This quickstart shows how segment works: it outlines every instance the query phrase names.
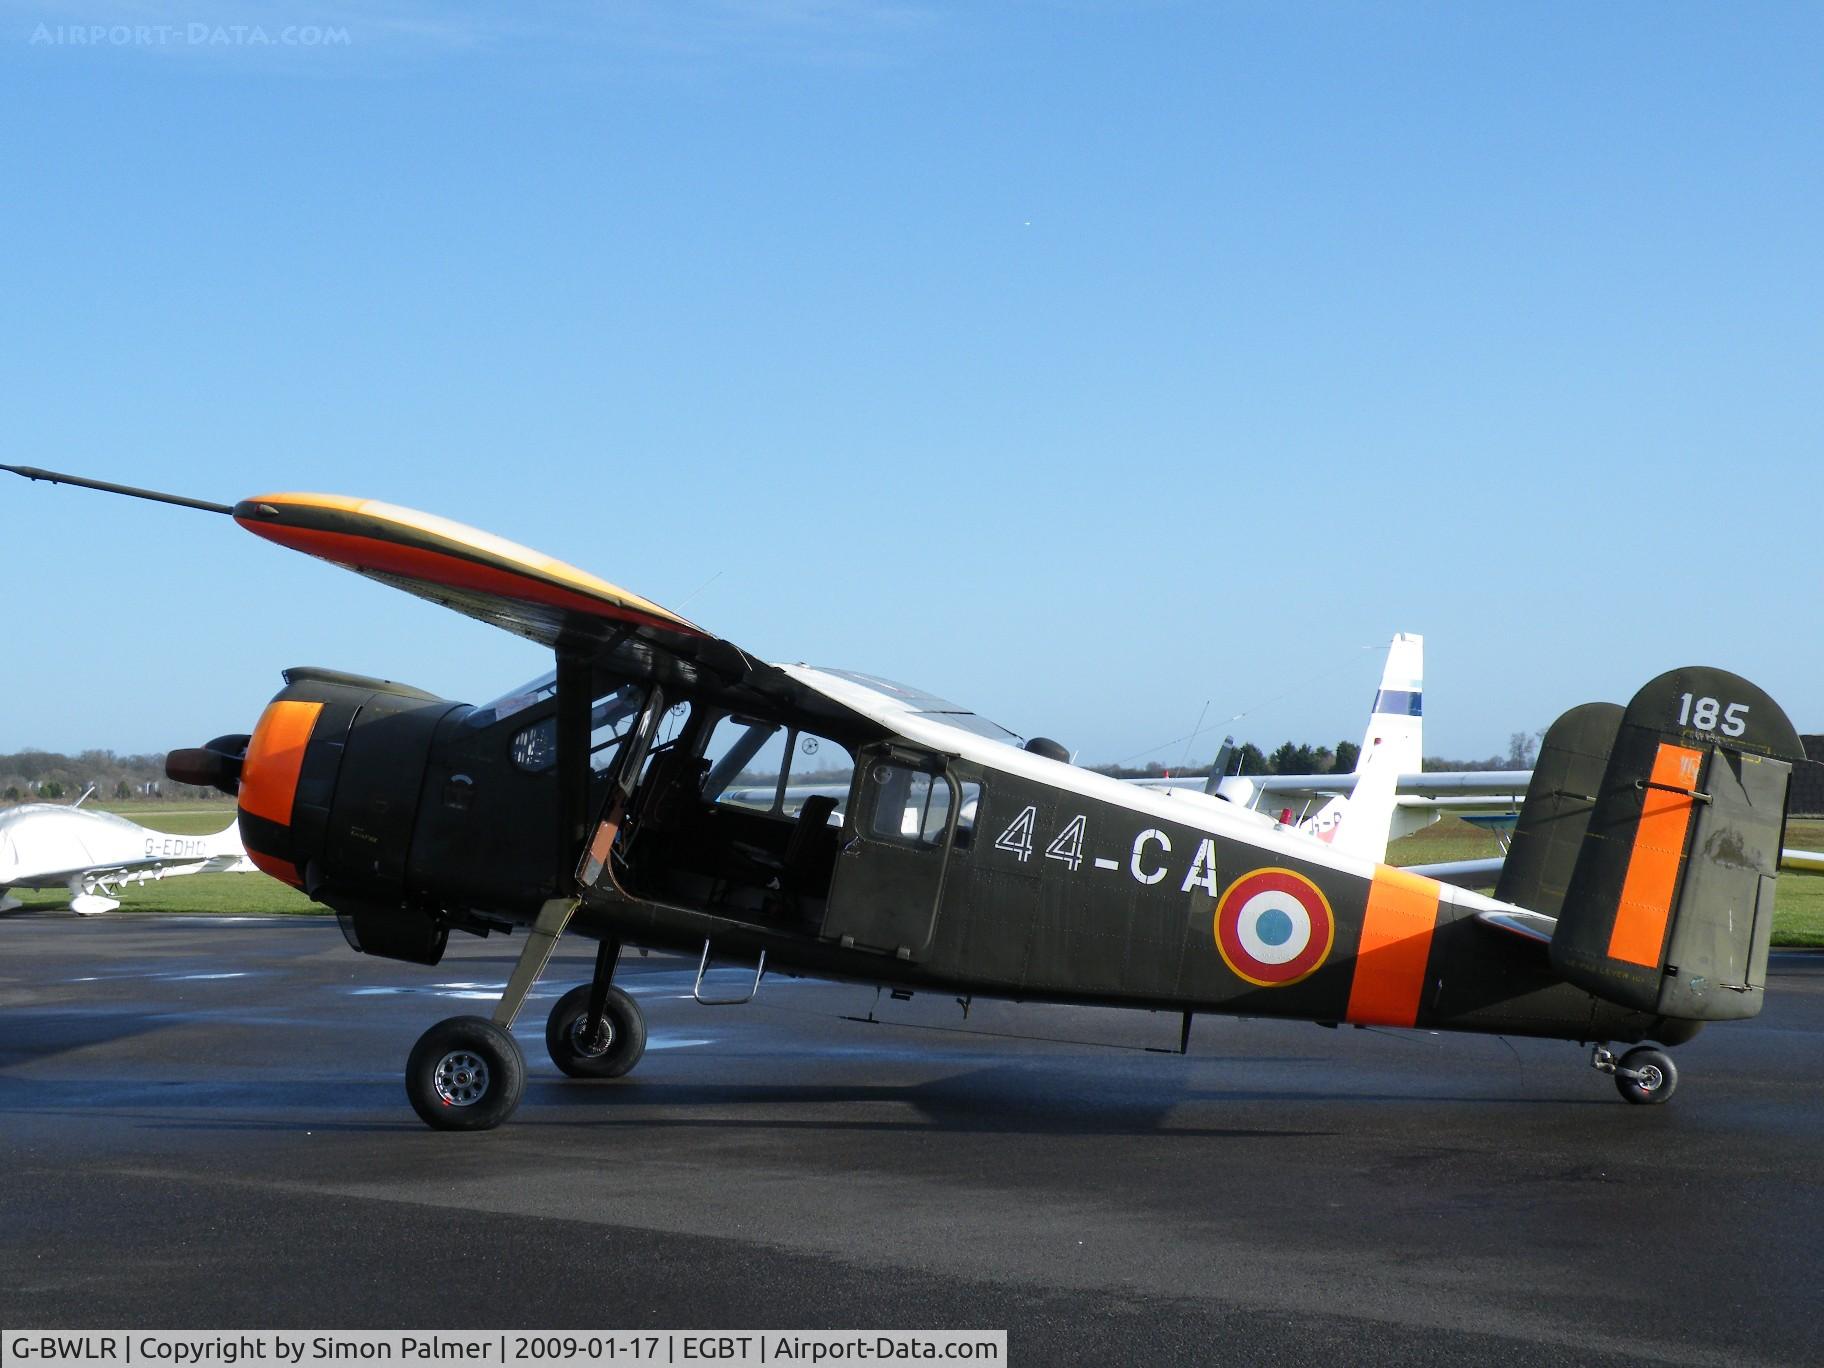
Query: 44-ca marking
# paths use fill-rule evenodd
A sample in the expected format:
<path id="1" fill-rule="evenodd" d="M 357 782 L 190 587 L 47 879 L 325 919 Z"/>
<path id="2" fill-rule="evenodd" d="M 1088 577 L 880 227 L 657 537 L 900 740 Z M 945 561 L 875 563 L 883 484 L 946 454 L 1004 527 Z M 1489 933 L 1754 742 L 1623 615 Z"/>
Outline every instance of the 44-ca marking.
<path id="1" fill-rule="evenodd" d="M 1129 873 L 1139 883 L 1150 886 L 1166 879 L 1172 843 L 1168 834 L 1151 827 L 1135 836 L 1128 863 Z M 1045 857 L 1063 862 L 1074 874 L 1083 866 L 1088 822 L 1085 813 L 1073 816 L 1045 848 Z M 1027 805 L 993 843 L 995 848 L 1015 855 L 1022 864 L 1029 861 L 1035 849 L 1036 805 Z M 1200 888 L 1213 897 L 1218 892 L 1216 851 L 1213 838 L 1203 837 L 1181 883 L 1181 893 Z M 1119 861 L 1098 856 L 1091 862 L 1098 871 L 1119 869 Z"/>

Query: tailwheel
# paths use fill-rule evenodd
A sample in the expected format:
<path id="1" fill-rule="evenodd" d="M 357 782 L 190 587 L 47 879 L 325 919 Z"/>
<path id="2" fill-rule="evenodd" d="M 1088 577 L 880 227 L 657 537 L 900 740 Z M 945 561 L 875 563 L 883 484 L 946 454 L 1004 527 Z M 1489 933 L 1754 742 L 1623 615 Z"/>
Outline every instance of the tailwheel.
<path id="1" fill-rule="evenodd" d="M 601 1019 L 594 1032 L 589 1028 L 590 985 L 583 985 L 566 992 L 556 1003 L 547 1019 L 546 1042 L 551 1059 L 563 1073 L 574 1078 L 617 1078 L 629 1072 L 642 1057 L 648 1037 L 643 1015 L 634 999 L 619 987 L 607 985 Z"/>
<path id="2" fill-rule="evenodd" d="M 1671 1057 L 1664 1051 L 1655 1047 L 1644 1046 L 1631 1049 L 1621 1057 L 1615 1068 L 1615 1083 L 1622 1097 L 1630 1103 L 1641 1105 L 1663 1104 L 1671 1098 L 1678 1081 L 1678 1071 Z"/>
<path id="3" fill-rule="evenodd" d="M 407 1063 L 406 1088 L 412 1107 L 426 1124 L 439 1130 L 482 1130 L 496 1127 L 513 1113 L 522 1098 L 525 1081 L 525 1059 L 517 1042 L 507 1030 L 484 1018 L 470 1016 L 446 1019 L 427 1030 L 413 1047 Z"/>

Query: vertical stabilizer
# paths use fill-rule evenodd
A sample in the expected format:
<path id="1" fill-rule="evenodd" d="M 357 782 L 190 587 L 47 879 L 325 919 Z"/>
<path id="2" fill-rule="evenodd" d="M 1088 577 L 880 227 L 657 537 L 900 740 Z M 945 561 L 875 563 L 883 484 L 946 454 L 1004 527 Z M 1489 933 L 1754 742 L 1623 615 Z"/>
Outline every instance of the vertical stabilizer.
<path id="1" fill-rule="evenodd" d="M 1384 859 L 1397 812 L 1397 784 L 1401 774 L 1418 772 L 1422 766 L 1423 637 L 1417 634 L 1397 633 L 1392 639 L 1355 768 L 1356 779 L 1349 795 L 1333 798 L 1304 828 L 1341 852 L 1377 861 Z"/>
<path id="2" fill-rule="evenodd" d="M 1554 917 L 1560 914 L 1624 715 L 1621 705 L 1597 702 L 1576 706 L 1558 719 L 1545 734 L 1495 890 L 1496 899 Z"/>
<path id="3" fill-rule="evenodd" d="M 1423 672 L 1423 637 L 1417 634 L 1399 633 L 1393 637 L 1356 766 L 1357 772 L 1365 772 L 1376 753 L 1385 751 L 1395 759 L 1395 773 L 1418 773 L 1423 762 L 1422 710 Z"/>
<path id="4" fill-rule="evenodd" d="M 211 834 L 204 839 L 208 860 L 203 872 L 251 872 L 257 869 L 248 856 L 241 836 L 237 819 L 218 832 Z"/>

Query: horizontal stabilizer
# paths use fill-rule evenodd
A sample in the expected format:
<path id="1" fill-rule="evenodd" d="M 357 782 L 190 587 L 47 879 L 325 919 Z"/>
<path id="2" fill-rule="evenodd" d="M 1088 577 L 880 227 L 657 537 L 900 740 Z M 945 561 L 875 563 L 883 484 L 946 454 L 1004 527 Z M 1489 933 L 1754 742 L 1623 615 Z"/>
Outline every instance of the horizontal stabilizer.
<path id="1" fill-rule="evenodd" d="M 1514 911 L 1483 911 L 1476 914 L 1477 923 L 1541 945 L 1550 945 L 1557 924 L 1555 919 L 1541 914 L 1518 910 Z"/>
<path id="2" fill-rule="evenodd" d="M 1492 886 L 1500 876 L 1505 862 L 1501 856 L 1406 866 L 1409 872 L 1443 883 L 1465 888 L 1476 889 Z"/>

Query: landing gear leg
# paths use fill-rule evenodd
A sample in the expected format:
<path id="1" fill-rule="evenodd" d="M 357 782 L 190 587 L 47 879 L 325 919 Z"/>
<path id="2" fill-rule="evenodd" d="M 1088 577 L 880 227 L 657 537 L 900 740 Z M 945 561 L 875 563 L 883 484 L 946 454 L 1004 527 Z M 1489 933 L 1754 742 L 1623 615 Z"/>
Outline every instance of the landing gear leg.
<path id="1" fill-rule="evenodd" d="M 543 905 L 491 1020 L 472 1016 L 447 1019 L 427 1030 L 414 1047 L 406 1065 L 406 1090 L 414 1110 L 432 1128 L 446 1130 L 491 1129 L 507 1119 L 519 1105 L 524 1087 L 526 1060 L 510 1028 L 578 905 L 576 898 L 552 899 Z"/>
<path id="2" fill-rule="evenodd" d="M 1592 1050 L 1591 1067 L 1613 1076 L 1618 1090 L 1626 1101 L 1639 1105 L 1658 1105 L 1669 1101 L 1678 1084 L 1678 1071 L 1670 1055 L 1657 1047 L 1641 1046 L 1630 1050 L 1618 1060 L 1606 1047 L 1599 1045 Z"/>
<path id="3" fill-rule="evenodd" d="M 546 1045 L 551 1058 L 561 1071 L 573 1078 L 616 1078 L 628 1073 L 641 1058 L 646 1044 L 646 1028 L 641 1010 L 631 996 L 611 983 L 621 947 L 619 942 L 606 937 L 600 943 L 593 982 L 568 991 L 553 1008 L 546 1025 Z"/>

